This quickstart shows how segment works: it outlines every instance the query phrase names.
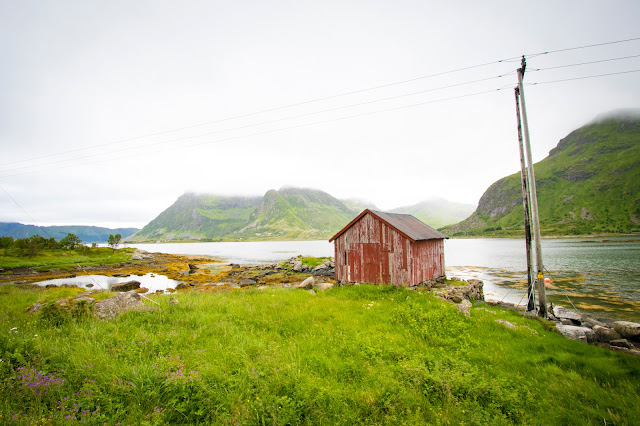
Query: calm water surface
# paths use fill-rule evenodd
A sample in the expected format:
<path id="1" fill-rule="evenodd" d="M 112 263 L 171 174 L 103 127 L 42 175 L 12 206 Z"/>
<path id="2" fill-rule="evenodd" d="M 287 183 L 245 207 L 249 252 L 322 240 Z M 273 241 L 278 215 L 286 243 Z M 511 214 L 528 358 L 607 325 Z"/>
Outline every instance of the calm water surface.
<path id="1" fill-rule="evenodd" d="M 542 242 L 545 277 L 551 278 L 552 283 L 547 291 L 551 301 L 570 307 L 574 305 L 579 311 L 590 311 L 595 315 L 640 321 L 640 236 L 632 237 L 549 239 Z M 485 293 L 488 299 L 525 303 L 526 275 L 525 242 L 520 239 L 453 239 L 445 241 L 445 259 L 447 275 L 463 278 L 476 278 L 485 281 Z M 176 254 L 209 255 L 230 263 L 249 264 L 275 263 L 300 254 L 311 256 L 333 256 L 333 244 L 326 241 L 269 241 L 265 242 L 237 242 L 138 244 L 129 245 L 146 251 Z"/>
<path id="2" fill-rule="evenodd" d="M 126 277 L 116 277 L 100 275 L 81 275 L 71 278 L 52 279 L 36 283 L 41 286 L 52 285 L 72 285 L 83 288 L 98 290 L 109 290 L 112 285 L 133 280 L 137 281 L 141 283 L 140 287 L 147 288 L 151 294 L 158 290 L 166 290 L 169 288 L 173 288 L 179 283 L 163 275 L 149 273 L 141 276 L 137 275 L 130 275 Z"/>

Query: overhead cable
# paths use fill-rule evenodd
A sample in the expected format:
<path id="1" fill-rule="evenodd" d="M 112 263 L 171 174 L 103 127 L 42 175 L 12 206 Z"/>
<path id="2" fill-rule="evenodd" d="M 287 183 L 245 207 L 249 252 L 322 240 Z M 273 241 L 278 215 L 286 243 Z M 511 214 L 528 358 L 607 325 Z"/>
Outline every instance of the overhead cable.
<path id="1" fill-rule="evenodd" d="M 165 145 L 174 142 L 185 140 L 194 139 L 206 136 L 244 129 L 296 119 L 329 112 L 333 112 L 341 110 L 370 104 L 408 97 L 435 91 L 497 79 L 513 73 L 507 73 L 501 75 L 458 83 L 423 90 L 384 98 L 376 99 L 338 107 L 332 108 L 276 119 L 235 127 L 198 134 L 169 140 L 150 143 L 143 146 L 130 147 L 98 153 L 84 155 L 84 156 L 62 159 L 34 165 L 28 165 L 7 169 L 0 172 L 9 172 L 26 169 L 43 165 L 47 165 L 58 164 L 73 160 L 89 158 L 96 156 L 121 152 L 130 151 L 141 148 L 147 148 L 152 146 Z M 25 162 L 23 161 L 18 161 L 14 163 L 6 163 L 2 165 L 10 165 Z"/>
<path id="2" fill-rule="evenodd" d="M 563 79 L 548 81 L 528 83 L 526 84 L 530 86 L 537 85 L 541 85 L 553 83 L 563 82 L 577 80 L 588 79 L 592 78 L 608 76 L 640 72 L 640 69 L 636 69 L 634 70 L 624 71 L 611 73 L 601 74 L 588 76 L 578 77 Z"/>

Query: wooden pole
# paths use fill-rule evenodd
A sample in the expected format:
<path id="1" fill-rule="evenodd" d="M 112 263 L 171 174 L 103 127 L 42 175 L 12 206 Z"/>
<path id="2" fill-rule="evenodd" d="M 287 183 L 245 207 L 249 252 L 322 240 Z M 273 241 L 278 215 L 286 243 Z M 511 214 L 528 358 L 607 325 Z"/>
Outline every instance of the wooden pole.
<path id="1" fill-rule="evenodd" d="M 544 271 L 541 246 L 541 235 L 539 223 L 538 207 L 536 189 L 536 183 L 534 173 L 531 150 L 525 99 L 523 87 L 523 77 L 526 66 L 525 59 L 523 55 L 521 68 L 517 69 L 519 93 L 521 105 L 524 134 L 524 139 L 526 151 L 526 157 L 528 165 L 527 169 L 528 171 L 532 221 L 536 255 L 537 280 L 539 307 L 540 308 L 539 315 L 547 319 L 546 292 L 544 285 Z"/>
<path id="2" fill-rule="evenodd" d="M 524 223 L 526 250 L 527 272 L 527 291 L 528 299 L 526 311 L 535 311 L 535 297 L 534 282 L 532 262 L 531 231 L 527 174 L 524 153 L 521 119 L 519 101 L 519 88 L 515 87 L 515 93 L 519 150 L 520 158 L 522 191 L 524 214 Z"/>

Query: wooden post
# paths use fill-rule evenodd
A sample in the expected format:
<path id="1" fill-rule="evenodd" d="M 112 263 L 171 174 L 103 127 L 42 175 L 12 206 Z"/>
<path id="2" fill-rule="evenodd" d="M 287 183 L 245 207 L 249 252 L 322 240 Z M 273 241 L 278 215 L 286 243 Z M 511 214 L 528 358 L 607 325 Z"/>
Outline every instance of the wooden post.
<path id="1" fill-rule="evenodd" d="M 527 267 L 527 291 L 528 299 L 526 311 L 535 311 L 535 297 L 534 282 L 532 262 L 531 231 L 528 187 L 526 167 L 525 163 L 523 142 L 519 100 L 519 88 L 515 87 L 515 94 L 519 148 L 521 171 L 521 176 L 524 216 L 524 221 Z"/>
<path id="2" fill-rule="evenodd" d="M 526 66 L 525 59 L 523 55 L 521 68 L 517 69 L 518 79 L 519 95 L 521 104 L 523 128 L 524 128 L 524 139 L 528 166 L 529 188 L 530 194 L 532 222 L 533 228 L 536 253 L 537 280 L 539 309 L 540 307 L 539 315 L 547 319 L 546 292 L 544 285 L 544 271 L 541 246 L 541 235 L 539 221 L 536 187 L 532 158 L 529 133 L 524 90 L 523 89 L 523 77 Z"/>

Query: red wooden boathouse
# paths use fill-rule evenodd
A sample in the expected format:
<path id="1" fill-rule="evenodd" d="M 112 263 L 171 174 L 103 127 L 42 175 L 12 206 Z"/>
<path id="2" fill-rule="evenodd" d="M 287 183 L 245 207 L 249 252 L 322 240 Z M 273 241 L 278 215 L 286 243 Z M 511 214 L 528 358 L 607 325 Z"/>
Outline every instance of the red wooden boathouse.
<path id="1" fill-rule="evenodd" d="M 356 282 L 379 283 L 414 286 L 424 281 L 445 275 L 444 249 L 444 239 L 448 237 L 408 214 L 388 213 L 366 209 L 328 241 L 335 241 L 335 280 L 339 282 Z"/>

